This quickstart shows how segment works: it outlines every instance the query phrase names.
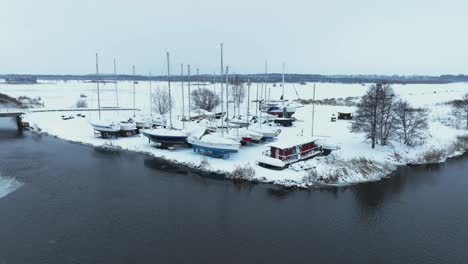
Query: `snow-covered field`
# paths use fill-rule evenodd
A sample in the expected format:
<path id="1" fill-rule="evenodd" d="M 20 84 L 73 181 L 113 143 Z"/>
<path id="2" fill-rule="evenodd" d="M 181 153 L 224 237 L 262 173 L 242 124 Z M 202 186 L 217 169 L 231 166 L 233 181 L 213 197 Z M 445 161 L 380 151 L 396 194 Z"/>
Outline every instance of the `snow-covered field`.
<path id="1" fill-rule="evenodd" d="M 346 184 L 376 180 L 388 175 L 396 165 L 408 163 L 419 163 L 420 156 L 429 150 L 448 148 L 458 135 L 466 135 L 466 131 L 458 130 L 441 123 L 447 116 L 450 108 L 440 103 L 459 98 L 468 91 L 468 84 L 463 83 L 445 84 L 392 85 L 396 92 L 414 106 L 426 107 L 431 111 L 429 137 L 424 145 L 410 148 L 393 141 L 390 145 L 372 150 L 369 143 L 364 141 L 363 134 L 353 134 L 349 132 L 350 122 L 344 121 L 330 122 L 331 113 L 355 111 L 353 107 L 339 106 L 315 105 L 315 116 L 314 135 L 328 142 L 338 145 L 342 148 L 326 158 L 317 158 L 302 162 L 282 171 L 271 170 L 256 165 L 255 160 L 267 149 L 268 142 L 241 147 L 239 153 L 233 154 L 226 160 L 197 155 L 189 147 L 179 147 L 175 150 L 161 150 L 149 144 L 147 138 L 141 136 L 113 139 L 102 139 L 95 136 L 88 120 L 97 118 L 97 112 L 85 112 L 87 118 L 76 118 L 69 120 L 62 120 L 60 115 L 69 114 L 74 115 L 78 112 L 58 112 L 28 113 L 25 118 L 32 126 L 39 127 L 44 132 L 69 140 L 97 146 L 108 145 L 116 146 L 133 151 L 143 152 L 194 167 L 208 163 L 207 170 L 229 173 L 237 166 L 251 165 L 255 170 L 255 179 L 264 182 L 269 182 L 286 185 L 303 186 L 310 185 L 308 178 L 309 172 L 297 168 L 314 168 L 318 175 L 336 178 L 332 181 L 337 184 Z M 73 81 L 33 85 L 10 85 L 0 84 L 0 92 L 13 96 L 41 97 L 46 109 L 65 108 L 74 107 L 81 94 L 87 94 L 88 107 L 97 107 L 96 84 Z M 289 141 L 304 137 L 311 137 L 311 126 L 312 105 L 307 105 L 298 109 L 295 116 L 298 120 L 293 127 L 285 128 L 281 127 L 282 132 L 276 141 Z M 316 87 L 316 99 L 351 97 L 360 96 L 367 90 L 367 86 L 355 84 L 318 83 Z M 313 84 L 302 85 L 296 84 L 287 84 L 285 89 L 286 99 L 312 99 Z M 149 113 L 150 103 L 149 99 L 150 91 L 148 82 L 140 82 L 136 87 L 136 108 L 141 109 L 141 113 Z M 119 82 L 119 106 L 132 108 L 133 104 L 133 90 L 131 82 Z M 171 87 L 176 102 L 173 112 L 173 122 L 176 127 L 182 127 L 182 123 L 176 119 L 182 115 L 182 90 L 179 83 L 173 83 Z M 101 106 L 108 107 L 116 105 L 115 85 L 108 83 L 101 86 Z M 133 111 L 117 112 L 102 112 L 103 118 L 124 120 L 133 115 Z M 278 99 L 281 95 L 282 87 L 269 85 L 271 89 L 271 99 Z M 250 100 L 255 100 L 257 84 L 252 84 Z M 159 87 L 165 88 L 167 83 L 152 83 L 153 88 Z M 354 163 L 372 164 L 363 169 Z M 462 154 L 448 152 L 441 160 L 453 155 Z M 187 94 L 185 94 L 185 111 L 188 112 Z M 250 112 L 255 114 L 255 104 L 251 103 Z M 206 86 L 219 92 L 220 86 Z M 244 116 L 247 108 L 245 104 L 240 109 Z M 192 85 L 192 89 L 196 89 L 197 85 Z"/>

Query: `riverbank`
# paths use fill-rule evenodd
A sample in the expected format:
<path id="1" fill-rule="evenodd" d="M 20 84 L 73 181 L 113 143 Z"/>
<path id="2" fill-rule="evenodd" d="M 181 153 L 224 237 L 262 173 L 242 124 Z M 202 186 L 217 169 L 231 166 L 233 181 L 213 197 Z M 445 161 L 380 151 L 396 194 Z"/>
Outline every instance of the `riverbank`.
<path id="1" fill-rule="evenodd" d="M 165 150 L 157 148 L 141 135 L 126 138 L 104 139 L 95 136 L 89 121 L 97 118 L 97 113 L 87 112 L 85 118 L 78 117 L 75 112 L 64 112 L 58 113 L 48 112 L 27 114 L 24 119 L 39 133 L 46 133 L 67 140 L 99 147 L 116 148 L 145 153 L 172 163 L 227 176 L 237 178 L 238 172 L 248 172 L 244 179 L 287 186 L 308 187 L 320 184 L 345 185 L 378 180 L 387 177 L 397 166 L 409 164 L 424 164 L 444 161 L 448 157 L 459 155 L 464 151 L 455 148 L 457 138 L 466 135 L 466 131 L 453 128 L 446 121 L 449 117 L 449 108 L 441 103 L 458 97 L 468 90 L 468 84 L 453 84 L 449 85 L 407 85 L 395 86 L 395 91 L 402 97 L 416 107 L 424 107 L 430 109 L 429 127 L 425 144 L 414 147 L 408 147 L 392 140 L 388 146 L 381 146 L 371 149 L 369 143 L 364 141 L 364 134 L 350 133 L 350 122 L 345 120 L 330 123 L 330 116 L 335 112 L 354 112 L 354 106 L 315 105 L 315 124 L 314 135 L 319 139 L 341 147 L 327 157 L 320 157 L 297 163 L 282 171 L 267 169 L 257 165 L 256 161 L 268 147 L 269 141 L 242 147 L 239 152 L 224 160 L 198 155 L 188 147 L 178 147 L 174 150 Z M 87 94 L 88 106 L 93 107 L 96 102 L 95 92 L 90 84 L 76 83 L 58 83 L 57 85 L 39 89 L 28 87 L 16 90 L 9 87 L 8 94 L 15 96 L 27 92 L 35 96 L 40 95 L 47 108 L 71 108 L 75 100 L 80 99 L 81 94 Z M 291 127 L 283 128 L 276 142 L 294 141 L 300 138 L 306 138 L 310 136 L 312 105 L 306 105 L 296 111 L 295 117 L 299 120 Z M 317 89 L 317 99 L 336 98 L 347 96 L 361 96 L 367 88 L 361 85 L 321 84 Z M 149 88 L 140 81 L 136 97 L 137 107 L 142 109 L 143 114 L 149 114 Z M 181 88 L 176 82 L 173 89 L 176 100 L 173 116 L 175 126 L 180 128 L 184 125 L 178 119 L 182 114 L 181 99 Z M 123 93 L 119 106 L 124 107 L 132 107 L 132 83 L 119 83 L 119 93 Z M 102 106 L 109 107 L 114 105 L 115 88 L 105 84 L 102 90 L 101 99 Z M 101 113 L 103 119 L 124 120 L 133 115 L 133 111 L 120 111 L 116 113 L 107 111 Z M 295 93 L 303 99 L 311 99 L 312 83 L 295 88 Z M 281 89 L 271 89 L 272 98 L 280 97 Z M 61 115 L 73 115 L 74 119 L 62 120 Z M 184 124 L 189 128 L 194 128 L 197 124 L 193 122 Z M 288 94 L 294 94 L 291 87 L 287 87 Z M 252 88 L 250 98 L 255 98 L 255 92 Z M 253 112 L 256 106 L 253 102 L 250 108 Z M 153 85 L 165 86 L 164 82 Z M 209 90 L 217 88 L 208 85 Z M 240 108 L 247 109 L 246 104 Z"/>

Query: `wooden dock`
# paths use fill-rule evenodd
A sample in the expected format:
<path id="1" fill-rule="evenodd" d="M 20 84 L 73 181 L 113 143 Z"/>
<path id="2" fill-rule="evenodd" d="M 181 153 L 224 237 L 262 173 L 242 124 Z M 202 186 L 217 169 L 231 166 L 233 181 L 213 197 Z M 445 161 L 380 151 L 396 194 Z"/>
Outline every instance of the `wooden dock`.
<path id="1" fill-rule="evenodd" d="M 23 131 L 22 115 L 26 112 L 21 110 L 23 109 L 11 108 L 0 108 L 0 118 L 15 118 L 17 123 L 18 131 Z"/>

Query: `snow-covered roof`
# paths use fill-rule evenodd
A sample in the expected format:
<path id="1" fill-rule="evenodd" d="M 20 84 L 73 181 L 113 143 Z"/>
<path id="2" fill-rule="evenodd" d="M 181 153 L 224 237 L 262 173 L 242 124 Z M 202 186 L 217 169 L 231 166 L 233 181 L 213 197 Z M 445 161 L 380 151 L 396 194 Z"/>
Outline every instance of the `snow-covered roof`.
<path id="1" fill-rule="evenodd" d="M 292 137 L 284 138 L 275 142 L 268 144 L 269 147 L 272 147 L 280 149 L 284 149 L 293 147 L 299 145 L 301 145 L 313 142 L 317 140 L 316 138 L 304 136 L 295 136 L 297 137 Z"/>

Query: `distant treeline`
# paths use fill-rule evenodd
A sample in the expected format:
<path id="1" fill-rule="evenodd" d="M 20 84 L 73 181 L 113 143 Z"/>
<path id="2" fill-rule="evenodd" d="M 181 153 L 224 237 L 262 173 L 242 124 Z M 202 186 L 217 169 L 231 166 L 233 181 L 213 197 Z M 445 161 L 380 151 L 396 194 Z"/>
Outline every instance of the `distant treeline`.
<path id="1" fill-rule="evenodd" d="M 394 84 L 438 84 L 460 82 L 468 82 L 468 75 L 447 75 L 435 76 L 413 75 L 409 76 L 393 75 L 329 75 L 307 74 L 285 74 L 285 81 L 289 83 L 323 82 L 340 83 L 375 83 L 380 82 Z M 84 75 L 39 75 L 27 74 L 23 75 L 17 74 L 7 74 L 5 75 L 0 75 L 0 79 L 35 78 L 39 80 L 47 80 L 51 81 L 60 80 L 67 81 L 71 80 L 94 81 L 98 78 L 94 74 Z M 282 81 L 282 75 L 277 73 L 272 73 L 267 75 L 263 74 L 241 74 L 229 75 L 228 78 L 233 78 L 235 75 L 240 81 L 279 83 Z M 126 80 L 144 81 L 150 80 L 159 81 L 166 81 L 168 76 L 155 76 L 151 77 L 142 75 L 119 75 L 115 76 L 110 74 L 99 75 L 99 80 L 104 81 L 112 81 L 117 80 L 122 81 Z M 171 80 L 176 81 L 182 81 L 180 80 L 195 82 L 220 82 L 220 75 L 204 74 L 199 76 L 195 75 L 182 77 L 177 75 L 171 76 Z"/>

